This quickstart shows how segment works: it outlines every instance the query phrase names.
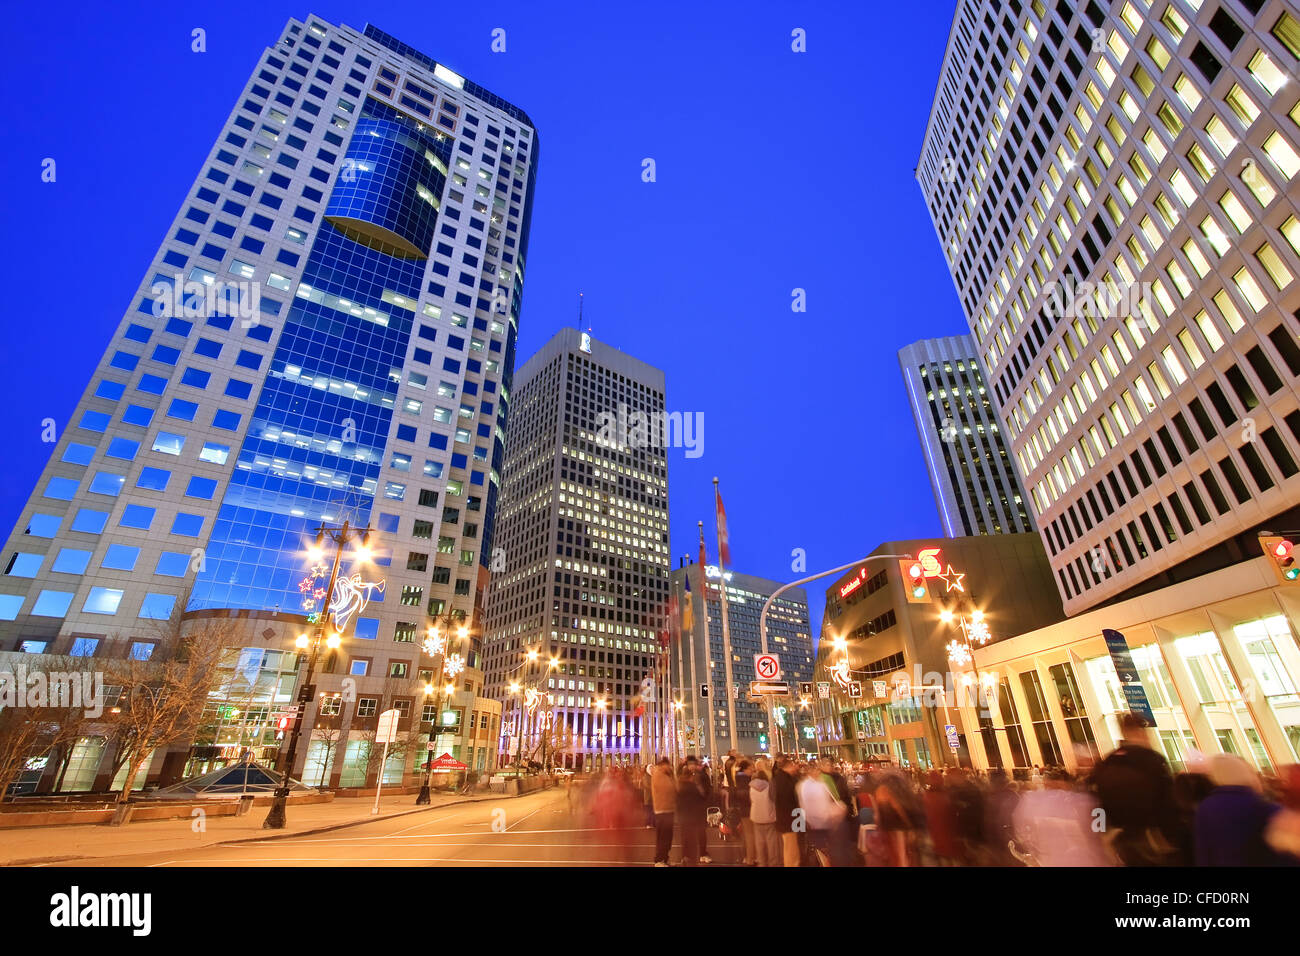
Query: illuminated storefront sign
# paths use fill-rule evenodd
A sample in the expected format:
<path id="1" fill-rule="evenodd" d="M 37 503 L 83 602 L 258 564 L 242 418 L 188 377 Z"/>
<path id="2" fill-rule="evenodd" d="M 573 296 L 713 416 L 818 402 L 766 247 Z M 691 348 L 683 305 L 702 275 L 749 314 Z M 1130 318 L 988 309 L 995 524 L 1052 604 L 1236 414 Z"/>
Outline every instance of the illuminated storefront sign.
<path id="1" fill-rule="evenodd" d="M 841 599 L 860 588 L 866 577 L 866 568 L 862 566 L 854 578 L 842 585 L 839 592 Z"/>

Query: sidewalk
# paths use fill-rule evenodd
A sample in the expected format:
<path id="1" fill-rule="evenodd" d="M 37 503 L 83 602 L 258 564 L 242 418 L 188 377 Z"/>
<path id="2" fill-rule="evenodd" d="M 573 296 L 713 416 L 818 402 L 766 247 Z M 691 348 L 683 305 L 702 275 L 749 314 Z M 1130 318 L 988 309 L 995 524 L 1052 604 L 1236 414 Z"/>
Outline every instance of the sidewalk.
<path id="1" fill-rule="evenodd" d="M 373 799 L 345 798 L 312 805 L 288 805 L 285 829 L 264 831 L 261 827 L 269 808 L 257 805 L 245 816 L 209 816 L 205 819 L 179 819 L 133 823 L 118 827 L 87 825 L 23 828 L 0 831 L 0 867 L 199 848 L 220 843 L 283 838 L 336 829 L 457 804 L 515 799 L 502 793 L 466 795 L 434 793 L 430 805 L 415 807 L 416 794 L 385 796 L 378 814 L 371 814 Z"/>

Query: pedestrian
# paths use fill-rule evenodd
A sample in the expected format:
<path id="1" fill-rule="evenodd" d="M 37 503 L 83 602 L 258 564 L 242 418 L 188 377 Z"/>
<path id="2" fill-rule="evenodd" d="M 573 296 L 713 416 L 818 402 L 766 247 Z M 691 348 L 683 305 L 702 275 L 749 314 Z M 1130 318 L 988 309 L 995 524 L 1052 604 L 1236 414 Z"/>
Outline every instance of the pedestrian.
<path id="1" fill-rule="evenodd" d="M 834 845 L 848 809 L 838 798 L 819 765 L 809 765 L 803 777 L 797 784 L 797 796 L 806 821 L 808 842 L 825 866 L 831 865 L 835 854 Z"/>
<path id="2" fill-rule="evenodd" d="M 1176 849 L 1169 837 L 1174 815 L 1173 782 L 1167 760 L 1149 746 L 1145 722 L 1137 713 L 1127 712 L 1119 717 L 1121 745 L 1095 767 L 1091 780 L 1104 814 L 1106 832 L 1112 836 L 1111 849 L 1125 865 L 1169 865 L 1176 860 Z"/>
<path id="3" fill-rule="evenodd" d="M 897 770 L 880 773 L 873 797 L 876 809 L 876 825 L 882 836 L 886 866 L 905 867 L 917 865 L 916 834 L 924 819 L 924 811 L 907 775 Z"/>
<path id="4" fill-rule="evenodd" d="M 1011 866 L 1016 862 L 1008 846 L 1015 838 L 1014 813 L 1020 799 L 1019 795 L 1011 786 L 1006 770 L 999 768 L 989 771 L 989 786 L 983 810 L 982 842 L 983 848 L 982 857 L 989 866 Z"/>
<path id="5" fill-rule="evenodd" d="M 747 851 L 749 846 L 749 839 L 753 840 L 755 866 L 782 866 L 781 838 L 777 831 L 777 816 L 773 797 L 770 770 L 760 767 L 755 772 L 749 786 L 750 811 L 749 818 L 744 824 L 747 834 L 752 834 L 747 840 Z"/>
<path id="6" fill-rule="evenodd" d="M 926 823 L 930 838 L 930 847 L 939 865 L 959 865 L 964 862 L 957 837 L 956 813 L 949 795 L 945 788 L 942 774 L 935 769 L 927 773 L 925 789 L 922 794 L 922 802 L 925 812 Z"/>
<path id="7" fill-rule="evenodd" d="M 700 849 L 699 862 L 703 864 L 708 864 L 712 862 L 708 847 L 709 827 L 707 821 L 707 812 L 709 807 L 714 805 L 716 797 L 711 776 L 710 768 L 707 762 L 701 763 L 697 762 L 694 780 L 701 795 L 702 804 L 704 811 L 702 817 L 705 821 L 699 832 Z M 695 757 L 689 757 L 688 761 L 695 762 Z"/>
<path id="8" fill-rule="evenodd" d="M 650 764 L 645 764 L 643 772 L 640 776 L 640 794 L 645 827 L 653 829 L 655 825 L 655 812 L 653 806 L 652 782 L 654 766 Z"/>
<path id="9" fill-rule="evenodd" d="M 1019 802 L 1013 814 L 1013 826 L 1017 840 L 1038 866 L 1108 866 L 1104 847 L 1094 827 L 1096 802 L 1092 796 L 1074 789 L 1069 774 L 1053 766 L 1045 772 L 1044 789 L 1027 792 Z"/>
<path id="10" fill-rule="evenodd" d="M 677 802 L 677 788 L 669 758 L 665 757 L 659 760 L 651 776 L 651 795 L 656 833 L 656 841 L 654 863 L 655 867 L 665 867 L 669 866 Z"/>
<path id="11" fill-rule="evenodd" d="M 796 867 L 801 865 L 800 832 L 793 828 L 799 804 L 796 788 L 797 768 L 793 759 L 786 755 L 778 757 L 772 779 L 773 802 L 776 816 L 775 827 L 780 836 L 782 846 L 783 866 Z"/>
<path id="12" fill-rule="evenodd" d="M 1273 815 L 1265 832 L 1265 840 L 1274 850 L 1288 857 L 1293 864 L 1300 861 L 1300 765 L 1293 764 L 1284 768 L 1279 790 L 1283 809 Z"/>
<path id="13" fill-rule="evenodd" d="M 757 865 L 754 827 L 750 824 L 752 773 L 752 764 L 746 759 L 742 757 L 737 763 L 734 770 L 732 795 L 733 805 L 729 812 L 739 829 L 744 845 L 744 865 L 751 866 Z"/>
<path id="14" fill-rule="evenodd" d="M 1200 803 L 1195 814 L 1195 863 L 1200 866 L 1260 866 L 1295 865 L 1298 861 L 1274 850 L 1265 840 L 1265 833 L 1273 817 L 1282 808 L 1264 797 L 1258 774 L 1242 757 L 1219 752 L 1208 759 L 1209 769 L 1214 788 Z"/>
<path id="15" fill-rule="evenodd" d="M 688 758 L 678 776 L 675 810 L 676 819 L 680 835 L 682 865 L 692 866 L 702 862 L 704 841 L 706 805 L 698 778 L 703 773 L 694 758 Z"/>

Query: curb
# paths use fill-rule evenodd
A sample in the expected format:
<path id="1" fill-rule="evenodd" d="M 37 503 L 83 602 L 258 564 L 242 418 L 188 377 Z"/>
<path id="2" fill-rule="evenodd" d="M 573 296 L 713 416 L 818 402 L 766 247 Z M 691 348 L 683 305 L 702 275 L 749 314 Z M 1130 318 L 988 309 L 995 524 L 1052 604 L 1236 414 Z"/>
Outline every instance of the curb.
<path id="1" fill-rule="evenodd" d="M 386 814 L 289 833 L 273 833 L 262 836 L 229 840 L 222 840 L 200 844 L 193 848 L 206 848 L 220 846 L 228 846 L 275 841 L 330 832 L 384 820 L 397 818 L 418 813 L 430 812 L 448 807 L 500 799 L 514 799 L 531 794 L 493 794 L 489 796 L 456 800 L 434 806 L 423 806 Z M 0 868 L 30 866 L 75 860 L 92 860 L 100 857 L 82 854 L 7 860 L 0 860 Z M 544 788 L 531 793 L 545 792 L 556 788 Z"/>

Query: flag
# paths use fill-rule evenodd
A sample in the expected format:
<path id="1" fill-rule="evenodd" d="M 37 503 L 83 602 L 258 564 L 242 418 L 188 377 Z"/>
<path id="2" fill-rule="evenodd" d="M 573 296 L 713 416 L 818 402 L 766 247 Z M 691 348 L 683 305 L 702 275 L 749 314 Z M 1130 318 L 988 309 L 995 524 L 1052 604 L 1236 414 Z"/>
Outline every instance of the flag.
<path id="1" fill-rule="evenodd" d="M 718 533 L 720 557 L 721 564 L 725 567 L 731 566 L 731 557 L 729 547 L 729 538 L 727 526 L 725 509 L 720 494 L 715 485 L 716 518 Z"/>
<path id="2" fill-rule="evenodd" d="M 693 610 L 693 601 L 689 579 L 689 575 L 684 577 L 685 590 L 682 605 L 682 627 L 684 633 L 693 632 L 694 625 Z"/>

